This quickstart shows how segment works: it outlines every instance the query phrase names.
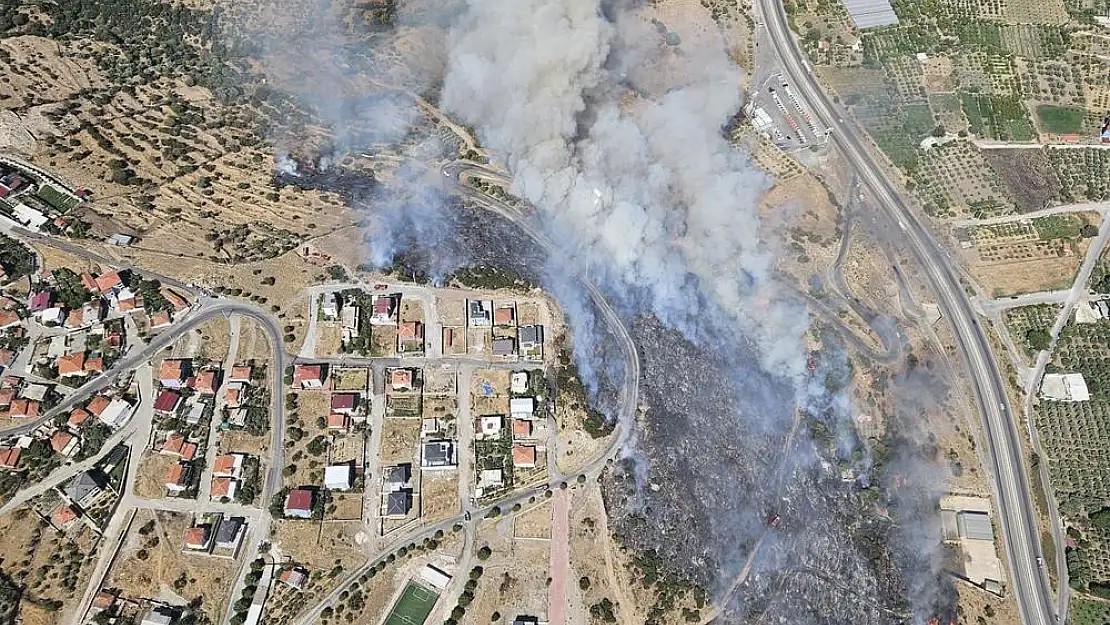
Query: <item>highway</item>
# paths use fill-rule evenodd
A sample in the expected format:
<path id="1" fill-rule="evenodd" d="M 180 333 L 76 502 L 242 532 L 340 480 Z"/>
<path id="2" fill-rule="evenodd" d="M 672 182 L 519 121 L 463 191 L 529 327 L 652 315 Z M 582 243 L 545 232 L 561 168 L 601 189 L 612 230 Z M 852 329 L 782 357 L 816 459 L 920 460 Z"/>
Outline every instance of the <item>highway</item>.
<path id="1" fill-rule="evenodd" d="M 813 112 L 833 133 L 831 139 L 838 145 L 846 160 L 892 221 L 898 224 L 910 249 L 928 277 L 942 312 L 951 325 L 958 350 L 970 374 L 971 386 L 981 413 L 997 503 L 997 519 L 1001 529 L 1011 575 L 1010 590 L 1017 601 L 1024 625 L 1047 625 L 1057 620 L 1052 595 L 1044 569 L 1038 564 L 1041 551 L 1034 507 L 1024 463 L 1017 424 L 1011 419 L 1005 384 L 994 359 L 986 335 L 976 319 L 967 295 L 947 256 L 880 167 L 854 125 L 845 121 L 815 79 L 793 35 L 781 0 L 759 0 L 757 4 L 772 45 L 792 86 Z"/>

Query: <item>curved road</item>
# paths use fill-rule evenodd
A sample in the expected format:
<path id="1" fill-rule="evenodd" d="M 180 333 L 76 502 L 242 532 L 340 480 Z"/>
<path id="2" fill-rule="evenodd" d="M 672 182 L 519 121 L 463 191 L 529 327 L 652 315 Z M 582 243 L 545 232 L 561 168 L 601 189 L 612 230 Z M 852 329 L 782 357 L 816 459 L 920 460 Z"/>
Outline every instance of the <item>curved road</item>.
<path id="1" fill-rule="evenodd" d="M 998 507 L 998 517 L 1010 566 L 1013 593 L 1017 600 L 1023 623 L 1027 625 L 1046 625 L 1057 621 L 1051 591 L 1040 561 L 1041 550 L 1034 507 L 1024 464 L 1018 430 L 1009 410 L 1006 388 L 987 339 L 976 319 L 968 298 L 946 255 L 880 167 L 854 125 L 846 123 L 815 79 L 794 38 L 781 0 L 759 0 L 758 4 L 772 44 L 792 85 L 817 116 L 831 131 L 845 158 L 870 190 L 885 213 L 899 225 L 916 259 L 924 269 L 937 296 L 939 306 L 951 325 L 961 356 L 968 368 L 973 392 L 982 415 Z"/>

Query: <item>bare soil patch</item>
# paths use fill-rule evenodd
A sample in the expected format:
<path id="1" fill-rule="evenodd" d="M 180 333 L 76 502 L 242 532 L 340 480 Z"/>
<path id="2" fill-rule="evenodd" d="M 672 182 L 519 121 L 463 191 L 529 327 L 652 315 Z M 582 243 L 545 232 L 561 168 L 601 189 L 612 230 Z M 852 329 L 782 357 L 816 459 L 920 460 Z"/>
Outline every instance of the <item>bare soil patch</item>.
<path id="1" fill-rule="evenodd" d="M 380 457 L 383 464 L 394 464 L 410 462 L 418 464 L 417 444 L 420 438 L 420 429 L 421 425 L 418 420 L 404 419 L 385 419 L 382 428 Z"/>
<path id="2" fill-rule="evenodd" d="M 991 169 L 1003 182 L 1009 190 L 1010 195 L 1018 209 L 1023 212 L 1033 211 L 1059 202 L 1062 185 L 1048 158 L 1042 150 L 1018 149 L 983 150 L 983 155 Z"/>
<path id="3" fill-rule="evenodd" d="M 433 522 L 456 515 L 460 509 L 458 485 L 458 480 L 463 478 L 456 471 L 444 472 L 421 472 L 421 497 L 422 507 L 421 514 L 428 522 Z"/>

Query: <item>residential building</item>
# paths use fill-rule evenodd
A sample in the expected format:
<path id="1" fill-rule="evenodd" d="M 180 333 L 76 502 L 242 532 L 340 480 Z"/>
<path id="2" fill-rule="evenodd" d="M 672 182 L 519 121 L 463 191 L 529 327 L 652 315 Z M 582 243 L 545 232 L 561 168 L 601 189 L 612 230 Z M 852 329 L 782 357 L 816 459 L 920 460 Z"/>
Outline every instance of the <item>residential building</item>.
<path id="1" fill-rule="evenodd" d="M 348 342 L 358 335 L 360 310 L 358 306 L 344 306 L 340 311 L 340 319 L 342 331 L 342 341 Z"/>
<path id="2" fill-rule="evenodd" d="M 392 390 L 398 392 L 405 392 L 413 390 L 413 375 L 410 369 L 397 369 L 390 370 L 390 385 Z"/>
<path id="3" fill-rule="evenodd" d="M 320 311 L 324 319 L 329 320 L 334 320 L 338 318 L 339 314 L 339 304 L 337 296 L 334 292 L 327 292 L 322 295 Z"/>
<path id="4" fill-rule="evenodd" d="M 494 312 L 494 325 L 501 327 L 505 327 L 514 325 L 516 318 L 515 306 L 511 304 L 507 304 L 499 307 Z"/>
<path id="5" fill-rule="evenodd" d="M 239 408 L 243 403 L 245 384 L 238 382 L 229 382 L 225 389 L 225 406 L 230 409 Z"/>
<path id="6" fill-rule="evenodd" d="M 424 442 L 421 447 L 421 466 L 426 470 L 443 470 L 456 468 L 457 462 L 456 451 L 454 441 L 446 440 L 434 440 Z"/>
<path id="7" fill-rule="evenodd" d="M 307 365 L 297 364 L 294 370 L 294 385 L 304 389 L 319 389 L 323 387 L 326 373 L 323 365 Z"/>
<path id="8" fill-rule="evenodd" d="M 112 271 L 96 277 L 95 281 L 97 288 L 96 292 L 104 294 L 112 293 L 124 286 L 123 282 L 118 272 Z"/>
<path id="9" fill-rule="evenodd" d="M 164 443 L 159 453 L 176 456 L 186 461 L 192 460 L 195 456 L 197 449 L 197 445 L 187 441 L 183 435 L 175 433 L 169 435 Z"/>
<path id="10" fill-rule="evenodd" d="M 159 381 L 161 385 L 169 388 L 178 389 L 182 388 L 191 373 L 191 360 L 185 359 L 166 359 L 161 364 L 159 376 Z"/>
<path id="11" fill-rule="evenodd" d="M 71 411 L 67 424 L 70 428 L 75 428 L 79 427 L 91 417 L 90 413 L 84 409 L 80 408 L 77 408 Z"/>
<path id="12" fill-rule="evenodd" d="M 9 408 L 9 418 L 38 418 L 41 405 L 39 401 L 22 398 L 13 399 Z"/>
<path id="13" fill-rule="evenodd" d="M 166 477 L 165 486 L 168 491 L 175 493 L 180 493 L 186 491 L 189 487 L 192 475 L 192 466 L 178 461 L 167 470 Z"/>
<path id="14" fill-rule="evenodd" d="M 237 479 L 230 477 L 213 477 L 210 487 L 210 498 L 213 500 L 219 500 L 224 498 L 233 499 L 238 489 L 239 484 Z"/>
<path id="15" fill-rule="evenodd" d="M 195 526 L 187 529 L 184 534 L 183 540 L 185 548 L 190 550 L 203 551 L 208 549 L 211 534 L 209 526 Z"/>
<path id="16" fill-rule="evenodd" d="M 240 478 L 245 458 L 243 454 L 235 454 L 218 455 L 213 462 L 213 476 L 222 477 Z"/>
<path id="17" fill-rule="evenodd" d="M 0 408 L 8 409 L 15 396 L 15 389 L 9 388 L 0 389 Z"/>
<path id="18" fill-rule="evenodd" d="M 21 320 L 19 316 L 15 311 L 6 309 L 0 309 L 0 330 L 6 330 L 18 326 Z"/>
<path id="19" fill-rule="evenodd" d="M 296 488 L 291 490 L 287 495 L 283 511 L 285 516 L 294 518 L 309 519 L 312 517 L 312 511 L 314 499 L 314 492 L 306 488 Z"/>
<path id="20" fill-rule="evenodd" d="M 513 445 L 512 450 L 512 457 L 514 466 L 525 468 L 532 468 L 536 466 L 536 450 L 535 446 L 525 445 Z"/>
<path id="21" fill-rule="evenodd" d="M 162 329 L 168 327 L 172 324 L 172 317 L 167 311 L 159 311 L 150 316 L 150 329 L 155 330 Z"/>
<path id="22" fill-rule="evenodd" d="M 53 294 L 50 290 L 45 290 L 34 293 L 29 296 L 27 306 L 28 312 L 35 314 L 39 313 L 51 307 L 53 303 Z"/>
<path id="23" fill-rule="evenodd" d="M 131 404 L 121 398 L 114 398 L 107 406 L 99 416 L 101 421 L 110 427 L 117 428 L 125 422 L 130 416 L 133 408 Z"/>
<path id="24" fill-rule="evenodd" d="M 513 419 L 513 436 L 515 439 L 530 438 L 532 437 L 533 429 L 533 421 L 522 419 Z"/>
<path id="25" fill-rule="evenodd" d="M 393 325 L 397 323 L 396 316 L 400 296 L 390 295 L 373 295 L 371 305 L 372 311 L 370 321 L 371 325 Z"/>
<path id="26" fill-rule="evenodd" d="M 100 417 L 111 403 L 111 399 L 103 395 L 95 395 L 89 402 L 86 407 L 86 408 L 93 416 Z"/>
<path id="27" fill-rule="evenodd" d="M 518 331 L 518 336 L 522 350 L 531 350 L 542 346 L 543 342 L 543 326 L 537 325 L 521 326 Z"/>
<path id="28" fill-rule="evenodd" d="M 252 367 L 249 365 L 239 365 L 231 368 L 230 374 L 228 378 L 228 383 L 243 384 L 250 384 L 252 379 Z"/>
<path id="29" fill-rule="evenodd" d="M 188 308 L 188 302 L 181 296 L 171 289 L 163 287 L 160 292 L 177 312 Z"/>
<path id="30" fill-rule="evenodd" d="M 112 609 L 119 597 L 119 592 L 112 590 L 101 590 L 94 598 L 91 605 L 94 610 L 100 611 Z"/>
<path id="31" fill-rule="evenodd" d="M 174 391 L 164 390 L 156 397 L 153 406 L 153 410 L 158 413 L 164 416 L 169 416 L 176 413 L 181 401 L 181 396 Z"/>
<path id="32" fill-rule="evenodd" d="M 345 463 L 325 467 L 325 487 L 330 490 L 338 490 L 342 491 L 351 490 L 353 483 L 353 467 L 351 463 Z"/>
<path id="33" fill-rule="evenodd" d="M 510 399 L 510 412 L 513 418 L 531 418 L 534 414 L 535 405 L 533 397 L 520 397 Z"/>
<path id="34" fill-rule="evenodd" d="M 356 410 L 360 396 L 358 393 L 333 393 L 331 396 L 331 412 L 349 415 Z"/>
<path id="35" fill-rule="evenodd" d="M 347 432 L 351 426 L 351 419 L 349 415 L 340 413 L 330 413 L 327 419 L 327 429 L 329 430 Z"/>
<path id="36" fill-rule="evenodd" d="M 527 371 L 518 371 L 512 373 L 510 377 L 510 391 L 514 394 L 524 394 L 528 389 L 529 375 Z"/>
<path id="37" fill-rule="evenodd" d="M 424 328 L 422 323 L 418 321 L 408 321 L 398 325 L 397 342 L 398 351 L 403 353 L 408 352 L 422 352 L 424 347 Z"/>
<path id="38" fill-rule="evenodd" d="M 172 625 L 177 618 L 179 612 L 167 606 L 157 606 L 151 608 L 143 617 L 138 625 Z"/>
<path id="39" fill-rule="evenodd" d="M 79 514 L 75 508 L 71 505 L 61 504 L 51 513 L 51 523 L 55 528 L 64 530 L 66 528 L 79 518 Z"/>
<path id="40" fill-rule="evenodd" d="M 91 470 L 80 473 L 69 481 L 63 490 L 64 494 L 71 502 L 75 503 L 83 509 L 88 509 L 94 501 L 106 487 L 107 482 L 103 474 L 96 470 Z"/>
<path id="41" fill-rule="evenodd" d="M 305 569 L 298 567 L 284 570 L 278 575 L 278 581 L 288 586 L 297 590 L 302 590 L 308 582 L 308 573 Z"/>
<path id="42" fill-rule="evenodd" d="M 67 458 L 76 451 L 79 443 L 78 438 L 68 431 L 59 429 L 52 434 L 50 438 L 50 447 L 57 453 Z"/>
<path id="43" fill-rule="evenodd" d="M 412 489 L 401 489 L 386 494 L 385 518 L 403 518 L 407 516 L 412 506 Z"/>
<path id="44" fill-rule="evenodd" d="M 516 340 L 510 337 L 495 337 L 492 342 L 492 354 L 496 357 L 508 357 L 516 355 Z"/>
<path id="45" fill-rule="evenodd" d="M 405 462 L 405 464 L 396 465 L 386 468 L 383 475 L 383 491 L 389 493 L 401 489 L 407 486 L 411 478 L 411 473 L 412 465 Z"/>
<path id="46" fill-rule="evenodd" d="M 503 487 L 503 471 L 500 469 L 487 469 L 479 472 L 476 487 L 475 497 L 481 498 L 491 491 L 499 489 Z"/>
<path id="47" fill-rule="evenodd" d="M 98 374 L 104 371 L 103 357 L 93 357 L 91 358 L 86 358 L 84 367 L 85 373 Z"/>
<path id="48" fill-rule="evenodd" d="M 474 327 L 478 328 L 485 327 L 490 327 L 492 324 L 492 302 L 479 300 L 467 300 L 467 319 L 469 327 Z"/>
<path id="49" fill-rule="evenodd" d="M 237 550 L 245 533 L 246 521 L 245 517 L 230 517 L 222 520 L 218 527 L 215 538 L 215 547 L 221 549 Z"/>
<path id="50" fill-rule="evenodd" d="M 21 453 L 21 449 L 18 447 L 0 447 L 0 468 L 11 470 L 17 469 Z"/>
<path id="51" fill-rule="evenodd" d="M 479 440 L 499 438 L 503 427 L 503 417 L 499 415 L 485 415 L 476 419 L 475 428 L 475 438 Z"/>
<path id="52" fill-rule="evenodd" d="M 204 369 L 197 374 L 193 388 L 197 393 L 206 396 L 214 397 L 220 384 L 220 371 L 212 369 Z"/>
<path id="53" fill-rule="evenodd" d="M 50 307 L 37 313 L 40 323 L 47 326 L 59 326 L 63 324 L 66 316 L 66 311 L 59 307 Z"/>

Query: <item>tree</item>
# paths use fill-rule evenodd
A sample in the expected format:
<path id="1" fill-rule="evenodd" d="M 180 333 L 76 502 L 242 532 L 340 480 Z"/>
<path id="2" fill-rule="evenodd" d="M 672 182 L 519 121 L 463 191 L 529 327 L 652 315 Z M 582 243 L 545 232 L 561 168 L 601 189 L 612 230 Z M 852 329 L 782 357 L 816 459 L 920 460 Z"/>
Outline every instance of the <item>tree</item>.
<path id="1" fill-rule="evenodd" d="M 1042 328 L 1034 328 L 1027 331 L 1025 336 L 1027 344 L 1032 348 L 1036 350 L 1043 350 L 1048 348 L 1051 343 L 1051 336 L 1048 331 Z"/>
<path id="2" fill-rule="evenodd" d="M 484 561 L 488 559 L 492 555 L 492 551 L 488 545 L 480 548 L 476 554 L 479 560 Z"/>

